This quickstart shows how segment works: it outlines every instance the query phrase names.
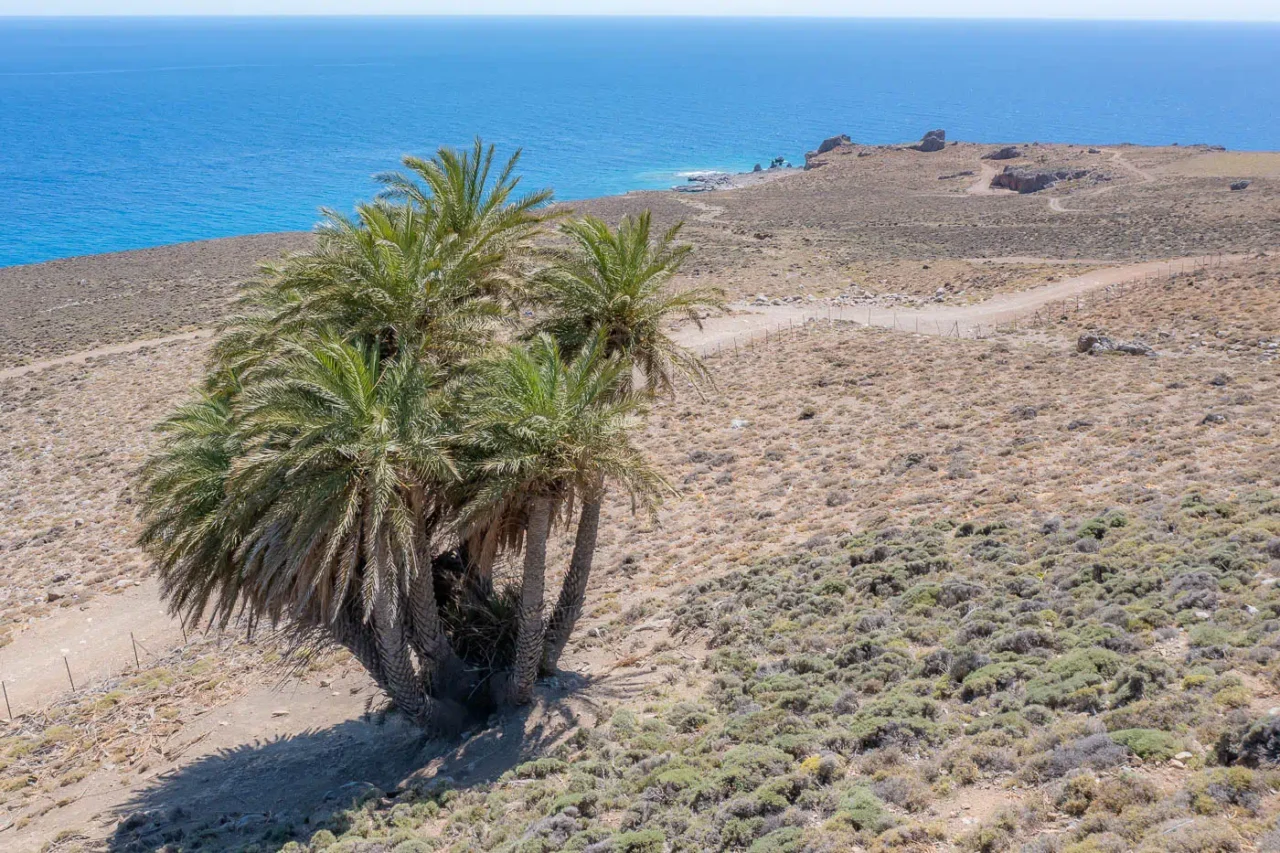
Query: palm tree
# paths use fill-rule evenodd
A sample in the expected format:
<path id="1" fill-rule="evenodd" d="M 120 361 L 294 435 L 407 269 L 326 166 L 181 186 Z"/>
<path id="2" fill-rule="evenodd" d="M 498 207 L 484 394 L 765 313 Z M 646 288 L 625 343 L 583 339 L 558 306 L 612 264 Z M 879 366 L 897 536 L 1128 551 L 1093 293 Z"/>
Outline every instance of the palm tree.
<path id="1" fill-rule="evenodd" d="M 243 292 L 238 313 L 223 323 L 223 335 L 215 349 L 215 363 L 223 368 L 242 369 L 269 355 L 279 340 L 319 326 L 341 330 L 346 337 L 376 341 L 384 357 L 408 346 L 444 364 L 458 364 L 483 352 L 492 339 L 496 323 L 509 317 L 508 305 L 523 300 L 536 240 L 546 221 L 558 214 L 546 209 L 552 191 L 543 190 L 516 197 L 518 151 L 495 177 L 492 173 L 494 149 L 477 139 L 470 153 L 442 147 L 431 160 L 405 156 L 403 162 L 422 182 L 395 172 L 378 177 L 386 188 L 378 202 L 358 205 L 354 218 L 325 209 L 314 247 L 261 267 L 259 280 Z"/>
<path id="2" fill-rule="evenodd" d="M 589 342 L 572 361 L 566 362 L 555 339 L 539 335 L 526 346 L 517 346 L 485 367 L 475 406 L 471 444 L 477 488 L 463 517 L 470 523 L 488 526 L 518 518 L 514 528 L 522 534 L 524 555 L 520 610 L 510 696 L 514 703 L 528 702 L 544 655 L 544 595 L 547 543 L 553 524 L 570 513 L 575 500 L 590 499 L 603 482 L 616 482 L 648 507 L 667 486 L 629 439 L 644 410 L 644 397 L 622 389 L 622 374 L 629 366 L 619 359 L 603 359 L 603 341 Z"/>
<path id="3" fill-rule="evenodd" d="M 233 462 L 241 454 L 242 442 L 236 431 L 229 393 L 200 393 L 156 426 L 161 448 L 148 459 L 141 472 L 141 513 L 144 523 L 139 543 L 155 558 L 163 596 L 173 610 L 193 622 L 205 611 L 223 615 L 224 623 L 235 612 L 242 581 L 231 558 L 241 534 L 225 510 L 226 488 Z"/>
<path id="4" fill-rule="evenodd" d="M 246 376 L 234 406 L 208 396 L 186 406 L 161 427 L 162 445 L 144 471 L 143 541 L 155 556 L 169 606 L 191 621 L 205 615 L 224 624 L 244 610 L 252 618 L 288 623 L 299 633 L 321 628 L 349 648 L 405 713 L 425 723 L 431 719 L 434 679 L 453 662 L 434 598 L 430 571 L 431 535 L 443 512 L 434 497 L 454 475 L 439 408 L 441 377 L 413 359 L 383 360 L 376 349 L 325 334 L 307 342 L 288 342 Z"/>
<path id="5" fill-rule="evenodd" d="M 651 236 L 651 218 L 648 210 L 637 217 L 625 217 L 616 231 L 599 219 L 589 216 L 563 225 L 561 230 L 571 244 L 539 278 L 539 296 L 550 316 L 536 326 L 536 331 L 554 336 L 567 352 L 575 352 L 594 339 L 603 340 L 603 356 L 618 359 L 625 365 L 622 386 L 629 389 L 633 373 L 640 372 L 649 395 L 673 391 L 676 375 L 684 376 L 699 386 L 710 380 L 702 360 L 675 342 L 665 330 L 673 318 L 688 318 L 701 328 L 701 311 L 724 306 L 721 290 L 705 287 L 674 291 L 668 287 L 692 248 L 675 242 L 681 227 L 679 223 L 654 240 Z M 583 491 L 581 511 L 569 568 L 548 626 L 542 666 L 547 673 L 555 669 L 580 614 L 594 558 L 605 487 L 602 481 Z"/>
<path id="6" fill-rule="evenodd" d="M 492 150 L 477 143 L 469 153 L 441 149 L 432 160 L 404 159 L 413 177 L 383 176 L 384 195 L 346 217 L 327 211 L 313 248 L 265 266 L 261 278 L 243 291 L 239 314 L 225 324 L 201 391 L 158 427 L 159 445 L 141 473 L 142 543 L 154 558 L 169 607 L 187 621 L 270 620 L 306 637 L 319 632 L 348 648 L 402 711 L 426 724 L 450 697 L 474 684 L 455 650 L 467 653 L 468 666 L 488 667 L 517 634 L 511 698 L 528 700 L 540 665 L 553 668 L 579 616 L 594 553 L 604 488 L 616 484 L 649 509 L 668 487 L 629 440 L 651 396 L 681 373 L 701 380 L 700 366 L 660 331 L 661 320 L 708 303 L 696 294 L 671 297 L 662 288 L 685 255 L 674 230 L 651 245 L 647 215 L 592 243 L 592 220 L 578 228 L 579 250 L 541 278 L 531 270 L 549 191 L 516 197 L 515 157 L 494 174 Z M 592 287 L 607 304 L 524 344 L 505 347 L 498 332 L 517 323 L 513 309 L 536 292 L 562 316 L 589 302 Z M 518 614 L 507 598 L 474 596 L 475 585 L 451 581 L 503 551 L 525 555 Z M 546 550 L 554 526 L 568 525 L 578 504 L 582 507 L 566 582 L 543 630 Z M 644 393 L 631 390 L 636 366 L 647 376 Z M 596 243 L 600 248 L 596 274 L 585 257 Z"/>
<path id="7" fill-rule="evenodd" d="M 545 223 L 564 214 L 546 207 L 552 199 L 552 190 L 544 189 L 516 196 L 520 180 L 514 173 L 522 153 L 518 148 L 494 178 L 493 173 L 495 149 L 476 138 L 469 152 L 442 146 L 430 161 L 408 155 L 401 161 L 411 174 L 392 172 L 377 177 L 385 187 L 382 198 L 403 200 L 432 228 L 434 241 L 443 245 L 460 244 L 482 260 L 483 275 L 474 276 L 473 287 L 489 296 L 521 296 L 530 271 L 529 264 L 534 240 L 541 234 Z"/>
<path id="8" fill-rule="evenodd" d="M 639 371 L 650 394 L 673 391 L 676 376 L 683 376 L 697 385 L 709 381 L 709 374 L 699 358 L 674 341 L 664 328 L 674 319 L 686 318 L 701 328 L 701 311 L 724 306 L 723 293 L 717 288 L 703 286 L 676 291 L 668 286 L 691 252 L 691 245 L 675 243 L 683 223 L 678 223 L 656 238 L 651 237 L 651 216 L 647 210 L 636 217 L 626 216 L 615 231 L 600 219 L 589 216 L 561 225 L 561 232 L 570 242 L 569 248 L 556 253 L 555 262 L 539 274 L 536 294 L 549 313 L 548 319 L 536 324 L 534 332 L 551 334 L 567 352 L 576 352 L 600 334 L 604 336 L 604 356 L 621 358 Z"/>

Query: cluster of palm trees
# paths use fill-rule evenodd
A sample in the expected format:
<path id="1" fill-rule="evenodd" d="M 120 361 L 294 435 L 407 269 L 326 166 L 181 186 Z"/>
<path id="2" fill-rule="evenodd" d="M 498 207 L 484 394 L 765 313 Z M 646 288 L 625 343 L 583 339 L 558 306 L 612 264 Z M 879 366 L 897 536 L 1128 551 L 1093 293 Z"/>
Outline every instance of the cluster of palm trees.
<path id="1" fill-rule="evenodd" d="M 721 301 L 715 289 L 675 290 L 669 286 L 690 248 L 677 242 L 678 228 L 654 235 L 648 214 L 625 218 L 615 230 L 596 218 L 565 219 L 546 190 L 517 196 L 516 155 L 496 171 L 493 148 L 477 142 L 467 151 L 443 148 L 431 159 L 404 158 L 408 173 L 379 176 L 385 191 L 349 218 L 326 210 L 313 248 L 265 266 L 221 331 L 203 387 L 158 426 L 159 444 L 141 474 L 143 545 L 154 558 L 169 607 L 188 621 L 266 620 L 306 636 L 320 634 L 348 648 L 404 713 L 429 726 L 482 697 L 529 702 L 539 673 L 554 671 L 583 608 L 606 491 L 613 486 L 630 495 L 633 507 L 652 512 L 669 486 L 632 441 L 653 396 L 672 391 L 678 378 L 705 383 L 705 367 L 664 331 L 672 317 L 698 318 Z M 549 611 L 544 601 L 548 543 L 555 530 L 574 526 L 573 549 L 561 589 Z M 523 556 L 520 579 L 504 585 L 493 580 L 496 560 Z"/>

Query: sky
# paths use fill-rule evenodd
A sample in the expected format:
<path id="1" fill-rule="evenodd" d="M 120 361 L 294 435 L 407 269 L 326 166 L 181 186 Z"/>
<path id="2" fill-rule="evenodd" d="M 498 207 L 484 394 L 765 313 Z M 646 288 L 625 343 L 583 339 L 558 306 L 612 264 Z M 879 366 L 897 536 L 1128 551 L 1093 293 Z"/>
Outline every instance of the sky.
<path id="1" fill-rule="evenodd" d="M 1007 18 L 1069 18 L 1280 21 L 1280 0 L 895 0 L 890 5 L 881 0 L 465 0 L 461 3 L 456 0 L 40 0 L 0 0 L 0 16 L 37 14 L 44 15 L 189 15 L 474 14 L 542 15 L 552 14 L 673 15 L 775 15 L 881 17 Z"/>

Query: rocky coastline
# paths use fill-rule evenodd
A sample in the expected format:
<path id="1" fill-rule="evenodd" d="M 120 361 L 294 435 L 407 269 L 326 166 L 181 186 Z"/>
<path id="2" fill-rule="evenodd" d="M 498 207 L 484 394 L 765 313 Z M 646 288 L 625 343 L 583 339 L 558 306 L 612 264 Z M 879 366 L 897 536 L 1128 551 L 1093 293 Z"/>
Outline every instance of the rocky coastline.
<path id="1" fill-rule="evenodd" d="M 752 171 L 738 173 L 713 171 L 699 173 L 687 176 L 685 183 L 675 185 L 671 189 L 675 192 L 685 194 L 695 194 L 738 189 L 763 183 L 803 171 L 794 167 L 779 156 L 767 167 L 757 163 Z"/>

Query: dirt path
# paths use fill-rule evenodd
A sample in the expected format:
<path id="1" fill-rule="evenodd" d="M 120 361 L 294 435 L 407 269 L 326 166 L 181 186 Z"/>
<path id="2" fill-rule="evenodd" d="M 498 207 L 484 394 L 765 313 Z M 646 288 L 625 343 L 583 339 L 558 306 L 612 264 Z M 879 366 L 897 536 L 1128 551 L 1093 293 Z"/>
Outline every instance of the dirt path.
<path id="1" fill-rule="evenodd" d="M 212 329 L 200 329 L 194 331 L 158 338 L 144 339 L 112 345 L 36 362 L 22 366 L 0 370 L 0 380 L 15 378 L 55 366 L 71 364 L 80 364 L 99 357 L 136 352 L 150 347 L 166 345 L 171 343 L 192 341 L 210 337 L 214 334 Z"/>
<path id="2" fill-rule="evenodd" d="M 0 678 L 4 681 L 14 713 L 19 714 L 42 707 L 69 690 L 68 667 L 76 687 L 82 687 L 135 666 L 131 636 L 140 645 L 139 656 L 144 665 L 151 656 L 168 652 L 183 641 L 180 624 L 168 615 L 160 601 L 156 581 L 148 579 L 115 594 L 100 594 L 82 605 L 63 608 L 14 638 L 12 642 L 0 649 Z"/>
<path id="3" fill-rule="evenodd" d="M 680 194 L 679 199 L 681 203 L 698 211 L 694 218 L 695 220 L 703 222 L 714 222 L 720 215 L 724 213 L 724 208 L 717 205 L 709 204 L 700 200 L 690 197 L 689 194 Z"/>
<path id="4" fill-rule="evenodd" d="M 1237 263 L 1250 255 L 1224 255 L 1212 257 L 1191 257 L 1107 267 L 1064 279 L 1056 283 L 1014 293 L 999 295 L 979 303 L 960 306 L 940 304 L 914 309 L 873 306 L 830 306 L 815 302 L 804 306 L 734 306 L 738 314 L 708 321 L 702 334 L 692 327 L 683 328 L 676 336 L 678 341 L 705 354 L 792 324 L 802 323 L 811 318 L 829 318 L 923 334 L 970 337 L 1027 315 L 1049 304 L 1071 299 L 1097 289 L 1206 265 Z"/>
<path id="5" fill-rule="evenodd" d="M 1011 190 L 993 189 L 990 185 L 992 180 L 1000 171 L 999 167 L 987 161 L 982 161 L 980 165 L 981 173 L 965 190 L 966 194 L 976 196 L 986 196 L 1010 194 Z"/>
<path id="6" fill-rule="evenodd" d="M 1096 270 L 1049 285 L 1015 293 L 996 296 L 977 304 L 962 306 L 939 306 L 919 309 L 847 308 L 837 311 L 834 317 L 875 326 L 893 328 L 925 334 L 972 336 L 1030 314 L 1047 305 L 1071 299 L 1097 289 L 1206 265 L 1212 260 L 1204 256 L 1138 263 Z M 1223 255 L 1212 259 L 1213 263 L 1229 264 L 1245 260 L 1249 255 Z"/>
<path id="7" fill-rule="evenodd" d="M 982 160 L 980 164 L 981 173 L 965 190 L 965 194 L 972 196 L 988 196 L 1013 194 L 1012 190 L 994 189 L 990 186 L 992 180 L 1000 171 L 1000 166 Z M 1156 180 L 1151 174 L 1125 159 L 1122 151 L 1108 151 L 1111 163 L 1137 177 L 1140 183 L 1151 183 Z M 1064 197 L 1049 197 L 1048 206 L 1051 211 L 1068 214 L 1089 212 L 1079 208 L 1066 208 L 1063 203 Z M 1093 198 L 1115 189 L 1117 185 L 1108 185 L 1100 188 L 1074 193 L 1074 198 Z"/>
<path id="8" fill-rule="evenodd" d="M 1111 151 L 1111 162 L 1115 165 L 1137 177 L 1140 183 L 1147 184 L 1152 183 L 1156 180 L 1151 174 L 1125 159 L 1121 151 Z M 1091 212 L 1080 208 L 1068 208 L 1063 205 L 1063 197 L 1051 197 L 1048 201 L 1048 208 L 1054 212 L 1070 214 Z M 1094 198 L 1116 189 L 1117 185 L 1110 184 L 1100 188 L 1086 191 L 1075 194 L 1075 198 Z"/>

